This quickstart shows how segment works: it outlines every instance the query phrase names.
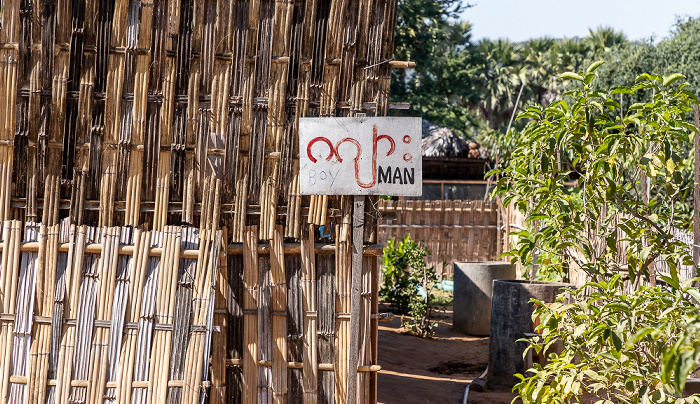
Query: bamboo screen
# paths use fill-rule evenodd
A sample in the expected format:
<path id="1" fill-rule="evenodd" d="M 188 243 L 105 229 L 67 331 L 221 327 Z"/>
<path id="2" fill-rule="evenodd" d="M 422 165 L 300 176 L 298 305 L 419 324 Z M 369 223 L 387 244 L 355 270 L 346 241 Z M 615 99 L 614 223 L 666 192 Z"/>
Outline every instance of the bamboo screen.
<path id="1" fill-rule="evenodd" d="M 494 202 L 459 200 L 448 201 L 434 200 L 406 200 L 400 201 L 382 200 L 377 207 L 382 214 L 395 216 L 394 220 L 379 220 L 378 239 L 384 245 L 394 237 L 397 241 L 407 235 L 413 240 L 422 242 L 431 253 L 426 257 L 427 266 L 433 266 L 439 276 L 450 279 L 454 276 L 453 263 L 460 261 L 497 261 L 500 253 L 498 246 L 499 240 L 499 211 L 498 204 Z"/>
<path id="2" fill-rule="evenodd" d="M 0 268 L 1 307 L 0 350 L 4 354 L 0 359 L 0 390 L 5 403 L 84 403 L 199 402 L 202 395 L 202 381 L 208 378 L 208 354 L 214 310 L 214 278 L 217 274 L 220 234 L 192 228 L 168 226 L 162 231 L 145 231 L 124 227 L 99 228 L 73 225 L 66 221 L 50 227 L 28 222 L 24 229 L 20 221 L 3 221 Z"/>
<path id="3" fill-rule="evenodd" d="M 0 219 L 3 223 L 1 332 L 0 402 L 59 403 L 191 403 L 207 400 L 213 403 L 290 402 L 346 402 L 349 371 L 348 347 L 359 339 L 358 402 L 376 402 L 377 340 L 376 307 L 376 200 L 367 197 L 364 259 L 359 336 L 349 336 L 352 220 L 352 197 L 299 196 L 297 119 L 306 116 L 375 116 L 387 114 L 391 69 L 412 66 L 392 59 L 397 0 L 3 0 L 0 17 L 0 194 Z"/>

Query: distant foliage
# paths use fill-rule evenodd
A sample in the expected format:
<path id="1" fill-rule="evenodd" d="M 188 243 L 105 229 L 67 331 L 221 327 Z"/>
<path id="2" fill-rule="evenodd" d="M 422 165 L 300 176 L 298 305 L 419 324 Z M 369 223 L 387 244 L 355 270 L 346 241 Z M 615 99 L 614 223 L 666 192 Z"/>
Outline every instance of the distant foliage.
<path id="1" fill-rule="evenodd" d="M 494 153 L 504 142 L 505 132 L 513 112 L 518 94 L 523 89 L 518 111 L 534 103 L 546 105 L 561 99 L 564 92 L 579 88 L 575 81 L 558 79 L 561 74 L 568 71 L 579 72 L 598 59 L 606 62 L 601 69 L 601 79 L 595 85 L 599 88 L 610 88 L 632 82 L 642 73 L 652 71 L 667 75 L 678 72 L 685 75 L 689 83 L 688 89 L 697 95 L 700 88 L 700 20 L 679 17 L 669 37 L 657 43 L 651 38 L 639 41 L 630 41 L 620 32 L 608 27 L 591 28 L 585 37 L 557 39 L 544 37 L 516 43 L 501 39 L 473 41 L 470 23 L 458 19 L 470 6 L 457 0 L 399 0 L 395 45 L 395 58 L 402 60 L 412 60 L 418 64 L 414 70 L 393 69 L 391 101 L 410 102 L 410 110 L 397 112 L 404 115 L 420 116 L 440 126 L 447 127 L 469 140 L 476 140 Z M 628 105 L 650 97 L 647 91 L 640 91 L 627 98 Z M 517 130 L 524 128 L 522 122 L 515 122 Z M 509 161 L 505 155 L 501 162 Z"/>

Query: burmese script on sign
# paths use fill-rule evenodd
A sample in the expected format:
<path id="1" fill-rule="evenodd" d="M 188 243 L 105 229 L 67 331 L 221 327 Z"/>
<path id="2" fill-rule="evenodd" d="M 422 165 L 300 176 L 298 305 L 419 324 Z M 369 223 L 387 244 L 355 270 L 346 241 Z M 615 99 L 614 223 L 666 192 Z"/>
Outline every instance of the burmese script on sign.
<path id="1" fill-rule="evenodd" d="M 300 177 L 301 195 L 367 195 L 420 196 L 422 191 L 421 122 L 420 118 L 373 117 L 372 118 L 301 118 L 299 130 L 300 140 Z"/>

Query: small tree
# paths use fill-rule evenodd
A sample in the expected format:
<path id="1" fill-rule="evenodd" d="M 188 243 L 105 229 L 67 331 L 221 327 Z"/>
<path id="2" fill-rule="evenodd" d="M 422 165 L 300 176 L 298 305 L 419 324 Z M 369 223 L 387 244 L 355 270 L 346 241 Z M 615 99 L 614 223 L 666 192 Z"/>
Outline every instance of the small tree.
<path id="1" fill-rule="evenodd" d="M 407 314 L 411 316 L 412 320 L 404 320 L 404 326 L 410 329 L 412 333 L 424 338 L 431 337 L 437 324 L 431 320 L 432 308 L 432 284 L 437 281 L 434 268 L 426 265 L 425 258 L 430 252 L 423 246 L 410 239 L 410 234 L 397 243 L 392 238 L 384 249 L 382 270 L 384 274 L 384 284 L 379 292 L 382 297 L 397 309 L 398 314 Z M 419 292 L 419 287 L 423 287 L 424 297 Z"/>
<path id="2" fill-rule="evenodd" d="M 678 269 L 681 264 L 692 264 L 688 247 L 673 237 L 674 230 L 682 223 L 676 210 L 684 191 L 681 171 L 689 169 L 687 155 L 689 135 L 698 130 L 684 121 L 696 98 L 684 89 L 681 74 L 662 77 L 646 74 L 639 76 L 633 87 L 618 87 L 604 91 L 593 91 L 592 85 L 601 62 L 596 62 L 585 72 L 563 74 L 561 78 L 579 83 L 579 89 L 565 94 L 564 98 L 546 107 L 534 106 L 518 117 L 532 120 L 522 133 L 509 165 L 502 172 L 495 191 L 505 195 L 504 204 L 513 202 L 525 215 L 530 228 L 519 232 L 518 248 L 506 254 L 525 265 L 545 265 L 549 272 L 565 278 L 570 270 L 584 274 L 592 281 L 572 294 L 577 303 L 546 306 L 538 302 L 534 316 L 539 316 L 543 338 L 531 347 L 541 352 L 557 341 L 564 343 L 563 353 L 551 353 L 546 367 L 535 366 L 516 387 L 524 403 L 547 402 L 566 403 L 580 399 L 584 391 L 598 395 L 603 403 L 674 402 L 682 390 L 687 376 L 700 356 L 700 350 L 689 348 L 697 345 L 697 338 L 687 335 L 689 325 L 697 323 L 694 304 L 687 299 L 698 292 L 679 281 Z M 633 104 L 623 111 L 619 98 L 640 93 L 646 93 L 650 102 Z M 662 259 L 669 267 L 668 273 L 655 275 L 652 263 Z M 655 197 L 647 202 L 647 188 L 653 189 Z M 654 286 L 657 280 L 666 284 L 665 288 Z"/>

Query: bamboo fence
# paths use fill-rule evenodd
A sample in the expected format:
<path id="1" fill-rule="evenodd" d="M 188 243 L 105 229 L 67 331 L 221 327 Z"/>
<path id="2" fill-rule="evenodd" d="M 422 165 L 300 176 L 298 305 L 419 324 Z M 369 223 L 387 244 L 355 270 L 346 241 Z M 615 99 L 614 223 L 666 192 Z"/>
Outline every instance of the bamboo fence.
<path id="1" fill-rule="evenodd" d="M 426 258 L 427 265 L 435 267 L 437 274 L 448 279 L 453 273 L 453 263 L 457 261 L 491 261 L 498 260 L 499 250 L 499 210 L 496 202 L 473 201 L 405 200 L 400 201 L 380 200 L 378 206 L 379 213 L 392 218 L 380 220 L 378 226 L 378 242 L 384 245 L 393 238 L 398 240 L 410 234 L 411 239 L 422 242 L 431 252 Z"/>
<path id="2" fill-rule="evenodd" d="M 5 0 L 0 17 L 0 177 L 0 219 L 3 225 L 0 276 L 0 351 L 0 403 L 149 403 L 353 402 L 348 386 L 357 385 L 356 403 L 376 403 L 377 347 L 377 263 L 369 256 L 378 254 L 375 199 L 367 197 L 360 312 L 351 312 L 352 197 L 299 195 L 298 119 L 307 116 L 380 116 L 388 114 L 391 69 L 414 66 L 392 58 L 397 0 Z M 349 335 L 350 316 L 360 316 L 360 335 Z M 348 359 L 351 343 L 360 342 L 357 361 Z M 358 363 L 357 383 L 348 381 L 354 362 Z"/>
<path id="3" fill-rule="evenodd" d="M 0 336 L 0 348 L 5 354 L 0 360 L 0 403 L 92 403 L 201 402 L 205 396 L 208 340 L 214 308 L 212 300 L 220 250 L 221 233 L 187 227 L 166 226 L 163 232 L 120 227 L 99 228 L 71 225 L 69 219 L 51 227 L 27 222 L 22 238 L 22 223 L 13 219 L 2 223 L 0 282 L 3 297 Z M 182 369 L 180 373 L 161 370 Z M 183 293 L 193 298 L 179 298 Z"/>

